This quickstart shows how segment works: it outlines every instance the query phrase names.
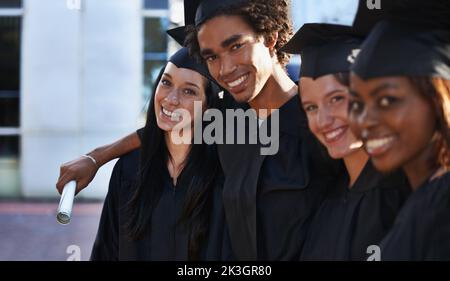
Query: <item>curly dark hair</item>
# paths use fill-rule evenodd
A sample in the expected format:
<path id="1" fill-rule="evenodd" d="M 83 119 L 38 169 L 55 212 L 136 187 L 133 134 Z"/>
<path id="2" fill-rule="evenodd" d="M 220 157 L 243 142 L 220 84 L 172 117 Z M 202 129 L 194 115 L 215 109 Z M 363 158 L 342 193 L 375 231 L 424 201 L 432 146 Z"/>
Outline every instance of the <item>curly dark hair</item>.
<path id="1" fill-rule="evenodd" d="M 232 6 L 227 9 L 221 10 L 211 16 L 214 17 L 220 15 L 234 15 L 241 16 L 254 30 L 257 35 L 262 35 L 267 42 L 273 40 L 272 35 L 274 32 L 278 32 L 278 38 L 275 47 L 277 57 L 280 64 L 284 66 L 289 62 L 290 55 L 284 52 L 279 51 L 280 48 L 287 43 L 293 34 L 293 27 L 290 15 L 290 0 L 249 0 L 247 3 L 236 6 Z M 191 25 L 192 26 L 187 26 L 187 34 L 185 44 L 189 49 L 191 54 L 200 61 L 202 61 L 199 44 L 197 38 L 197 33 L 200 26 L 196 27 Z"/>

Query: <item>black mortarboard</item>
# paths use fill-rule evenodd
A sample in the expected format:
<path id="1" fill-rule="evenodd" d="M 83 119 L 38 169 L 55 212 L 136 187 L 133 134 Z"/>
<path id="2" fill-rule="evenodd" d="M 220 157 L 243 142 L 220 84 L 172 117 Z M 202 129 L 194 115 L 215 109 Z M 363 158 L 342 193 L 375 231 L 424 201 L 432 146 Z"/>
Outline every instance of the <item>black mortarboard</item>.
<path id="1" fill-rule="evenodd" d="M 280 49 L 284 52 L 301 55 L 301 62 L 300 77 L 310 77 L 314 79 L 324 75 L 342 72 L 349 72 L 351 64 L 359 51 L 360 46 L 364 38 L 355 34 L 352 27 L 348 26 L 331 24 L 325 24 L 309 23 L 303 25 L 285 46 Z"/>
<path id="2" fill-rule="evenodd" d="M 355 73 L 363 79 L 368 79 L 385 76 L 433 76 L 442 77 L 450 80 L 450 8 L 448 1 L 423 1 L 411 0 L 409 1 L 396 1 L 398 6 L 390 12 L 387 19 L 380 22 L 375 26 L 364 43 L 352 69 Z"/>
<path id="3" fill-rule="evenodd" d="M 222 9 L 232 7 L 239 6 L 239 4 L 247 2 L 249 0 L 224 0 L 220 1 L 206 0 L 184 0 L 184 12 L 185 26 L 182 26 L 167 30 L 167 33 L 178 43 L 183 46 L 187 35 L 186 30 L 186 25 L 199 25 Z"/>
<path id="4" fill-rule="evenodd" d="M 248 0 L 184 0 L 185 20 L 185 25 L 193 25 L 197 26 L 209 19 L 216 14 L 221 10 L 240 6 L 240 5 L 248 2 Z"/>
<path id="5" fill-rule="evenodd" d="M 186 33 L 186 26 L 178 26 L 180 27 L 173 28 L 166 31 L 166 33 L 170 36 L 178 43 L 182 46 L 184 46 L 185 39 L 187 34 Z"/>
<path id="6" fill-rule="evenodd" d="M 211 77 L 208 70 L 205 65 L 200 63 L 196 62 L 196 60 L 189 55 L 189 52 L 187 48 L 184 47 L 179 50 L 173 55 L 169 58 L 169 62 L 171 62 L 180 68 L 185 68 L 193 70 L 201 74 L 205 77 L 212 81 L 214 81 Z"/>

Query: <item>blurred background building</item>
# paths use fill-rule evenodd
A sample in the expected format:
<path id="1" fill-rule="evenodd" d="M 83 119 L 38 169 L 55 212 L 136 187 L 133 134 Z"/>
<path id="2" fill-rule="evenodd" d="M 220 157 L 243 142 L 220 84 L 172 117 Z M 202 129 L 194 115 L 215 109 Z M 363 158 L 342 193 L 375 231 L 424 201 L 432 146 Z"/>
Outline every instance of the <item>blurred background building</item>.
<path id="1" fill-rule="evenodd" d="M 0 198 L 58 198 L 55 187 L 61 164 L 91 150 L 97 146 L 108 143 L 136 129 L 144 123 L 143 118 L 153 81 L 164 62 L 179 46 L 165 35 L 165 30 L 183 23 L 183 0 L 0 0 Z M 296 30 L 305 22 L 332 22 L 351 24 L 357 5 L 357 0 L 292 0 L 292 12 Z M 106 192 L 110 173 L 114 162 L 101 169 L 89 188 L 82 192 L 78 197 L 93 198 L 103 198 Z M 291 71 L 298 71 L 299 57 L 293 57 Z"/>

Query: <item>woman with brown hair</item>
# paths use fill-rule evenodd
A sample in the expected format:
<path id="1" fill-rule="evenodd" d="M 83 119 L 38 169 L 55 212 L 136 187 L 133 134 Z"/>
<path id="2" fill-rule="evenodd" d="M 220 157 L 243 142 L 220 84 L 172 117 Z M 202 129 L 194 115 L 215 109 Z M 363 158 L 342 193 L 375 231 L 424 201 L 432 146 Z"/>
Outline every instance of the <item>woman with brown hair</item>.
<path id="1" fill-rule="evenodd" d="M 290 53 L 300 53 L 302 63 L 300 72 L 299 91 L 302 105 L 306 113 L 310 130 L 323 146 L 327 149 L 329 156 L 342 162 L 338 178 L 330 184 L 329 192 L 313 217 L 302 252 L 301 260 L 378 260 L 372 249 L 373 245 L 378 244 L 391 228 L 397 214 L 410 192 L 405 175 L 401 172 L 385 175 L 377 171 L 369 160 L 369 156 L 361 146 L 361 141 L 351 132 L 348 119 L 349 83 L 349 71 L 353 58 L 365 37 L 354 32 L 352 27 L 340 25 L 310 23 L 303 26 L 283 49 Z"/>

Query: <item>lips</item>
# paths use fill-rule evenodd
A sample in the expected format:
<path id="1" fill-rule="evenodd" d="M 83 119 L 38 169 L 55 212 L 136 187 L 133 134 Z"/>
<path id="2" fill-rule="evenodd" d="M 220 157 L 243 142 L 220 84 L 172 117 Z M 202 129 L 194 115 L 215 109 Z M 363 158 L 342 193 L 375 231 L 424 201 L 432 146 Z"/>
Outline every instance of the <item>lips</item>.
<path id="1" fill-rule="evenodd" d="M 325 140 L 328 143 L 336 142 L 338 140 L 342 138 L 342 137 L 346 132 L 348 128 L 348 126 L 344 126 L 325 132 L 327 133 L 323 133 Z"/>
<path id="2" fill-rule="evenodd" d="M 375 138 L 364 140 L 364 145 L 366 150 L 369 155 L 374 157 L 379 156 L 384 153 L 392 147 L 392 145 L 396 138 L 392 136 L 388 136 L 386 137 Z"/>

